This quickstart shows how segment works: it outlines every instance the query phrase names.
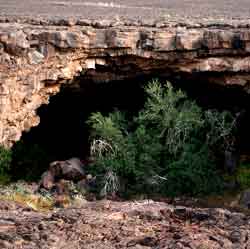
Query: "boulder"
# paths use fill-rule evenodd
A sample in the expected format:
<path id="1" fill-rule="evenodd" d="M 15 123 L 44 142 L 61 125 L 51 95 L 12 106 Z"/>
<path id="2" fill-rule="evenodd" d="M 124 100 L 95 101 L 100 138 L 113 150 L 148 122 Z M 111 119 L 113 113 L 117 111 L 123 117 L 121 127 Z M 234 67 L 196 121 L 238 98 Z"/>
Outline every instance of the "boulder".
<path id="1" fill-rule="evenodd" d="M 49 170 L 54 176 L 56 180 L 63 179 L 67 180 L 78 181 L 84 178 L 85 177 L 84 166 L 84 165 L 79 158 L 71 158 L 71 159 L 64 161 L 57 161 L 53 162 L 50 164 L 50 168 Z"/>
<path id="2" fill-rule="evenodd" d="M 40 183 L 40 188 L 44 188 L 48 190 L 50 190 L 54 185 L 54 180 L 55 182 L 54 175 L 49 171 L 47 171 L 42 175 Z"/>
<path id="3" fill-rule="evenodd" d="M 28 52 L 28 56 L 30 64 L 36 64 L 34 65 L 41 63 L 44 59 L 44 58 L 43 54 L 42 54 L 37 51 L 33 51 L 29 53 Z"/>
<path id="4" fill-rule="evenodd" d="M 51 163 L 50 164 L 49 170 L 45 172 L 42 176 L 40 184 L 40 188 L 44 188 L 48 190 L 50 190 L 57 184 L 55 183 L 60 183 L 61 180 L 67 180 L 77 182 L 85 178 L 84 165 L 79 158 L 72 158 L 71 159 L 63 161 L 55 161 Z"/>
<path id="5" fill-rule="evenodd" d="M 64 179 L 75 181 L 78 181 L 84 178 L 85 177 L 85 173 L 83 169 L 84 167 L 84 166 L 80 159 L 76 158 L 72 158 L 68 160 L 64 162 L 66 163 L 61 164 L 62 175 Z"/>

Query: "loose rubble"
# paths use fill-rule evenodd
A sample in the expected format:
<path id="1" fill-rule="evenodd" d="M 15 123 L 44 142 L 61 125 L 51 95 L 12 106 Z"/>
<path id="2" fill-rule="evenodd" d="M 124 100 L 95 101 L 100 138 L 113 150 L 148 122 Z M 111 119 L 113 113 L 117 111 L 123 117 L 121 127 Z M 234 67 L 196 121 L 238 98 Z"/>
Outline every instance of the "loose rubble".
<path id="1" fill-rule="evenodd" d="M 86 202 L 77 208 L 72 208 L 57 209 L 47 212 L 38 212 L 12 202 L 4 201 L 0 201 L 0 244 L 1 248 L 20 248 L 24 249 L 33 248 L 41 248 L 45 249 L 60 248 L 97 248 L 101 249 L 124 248 L 136 248 L 145 249 L 149 248 L 166 249 L 188 248 L 201 249 L 215 249 L 219 248 L 232 249 L 250 249 L 250 217 L 240 213 L 235 213 L 221 209 L 211 209 L 189 208 L 182 206 L 175 206 L 160 202 L 155 202 L 151 200 L 124 202 L 117 202 L 106 200 L 93 202 Z"/>

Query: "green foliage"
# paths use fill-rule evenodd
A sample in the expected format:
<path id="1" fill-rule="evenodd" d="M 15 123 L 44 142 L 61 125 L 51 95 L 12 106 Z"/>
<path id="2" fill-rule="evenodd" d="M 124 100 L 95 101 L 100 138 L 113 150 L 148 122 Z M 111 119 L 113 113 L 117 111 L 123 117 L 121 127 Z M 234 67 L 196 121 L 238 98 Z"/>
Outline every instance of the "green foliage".
<path id="1" fill-rule="evenodd" d="M 238 182 L 243 189 L 250 188 L 250 165 L 241 165 L 237 171 L 236 176 Z"/>
<path id="2" fill-rule="evenodd" d="M 9 174 L 10 164 L 11 166 L 12 155 L 11 150 L 7 149 L 3 147 L 0 147 L 0 184 L 4 184 L 8 182 L 9 182 L 10 178 Z"/>
<path id="3" fill-rule="evenodd" d="M 91 141 L 92 139 L 91 153 L 95 160 L 91 168 L 92 173 L 98 176 L 103 177 L 108 174 L 113 177 L 112 182 L 119 182 L 119 184 L 115 184 L 116 188 L 111 188 L 110 192 L 118 191 L 118 185 L 121 191 L 125 192 L 138 191 L 151 193 L 160 192 L 170 195 L 184 194 L 189 195 L 198 195 L 216 191 L 220 188 L 219 177 L 215 169 L 215 165 L 212 148 L 216 145 L 220 145 L 224 143 L 232 128 L 232 118 L 227 112 L 221 113 L 214 111 L 209 111 L 205 112 L 192 101 L 191 102 L 182 91 L 175 91 L 169 82 L 163 86 L 157 81 L 152 81 L 145 90 L 148 97 L 146 101 L 145 106 L 131 122 L 127 121 L 124 114 L 116 111 L 104 117 L 101 113 L 94 113 L 90 118 L 88 123 L 92 128 Z M 105 184 L 101 185 L 104 189 Z"/>
<path id="4" fill-rule="evenodd" d="M 234 175 L 224 174 L 223 176 L 223 180 L 224 178 L 225 182 L 234 182 L 236 178 L 238 183 L 241 189 L 246 189 L 250 188 L 250 164 L 248 163 L 244 163 L 239 165 L 236 171 L 236 174 Z"/>
<path id="5" fill-rule="evenodd" d="M 146 91 L 149 96 L 145 106 L 145 109 L 140 112 L 138 120 L 140 124 L 146 125 L 150 130 L 150 134 L 154 129 L 157 134 L 158 138 L 163 139 L 167 150 L 169 152 L 176 155 L 183 150 L 183 147 L 191 136 L 201 128 L 203 124 L 202 113 L 200 108 L 193 102 L 187 99 L 186 95 L 180 91 L 175 92 L 172 86 L 168 83 L 164 88 L 157 82 L 153 82 L 147 87 Z"/>
<path id="6" fill-rule="evenodd" d="M 218 150 L 226 148 L 228 140 L 229 141 L 234 136 L 235 128 L 235 123 L 236 119 L 233 119 L 233 117 L 230 113 L 225 111 L 221 113 L 215 110 L 209 110 L 205 112 L 205 123 L 206 139 L 206 143 L 210 146 L 214 146 L 216 145 L 220 147 L 215 148 Z"/>
<path id="7" fill-rule="evenodd" d="M 207 194 L 213 192 L 217 192 L 220 188 L 220 178 L 216 173 L 214 161 L 210 157 L 209 149 L 206 144 L 192 143 L 194 144 L 186 144 L 179 158 L 171 163 L 170 164 L 168 174 L 168 188 L 169 192 L 173 195 L 183 194 L 190 195 L 194 195 Z"/>

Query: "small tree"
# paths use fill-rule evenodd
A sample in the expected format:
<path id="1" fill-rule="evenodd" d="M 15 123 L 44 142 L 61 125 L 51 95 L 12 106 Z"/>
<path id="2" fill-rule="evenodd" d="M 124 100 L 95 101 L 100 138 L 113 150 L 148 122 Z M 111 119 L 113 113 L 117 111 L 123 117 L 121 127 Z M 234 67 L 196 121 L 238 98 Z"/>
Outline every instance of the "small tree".
<path id="1" fill-rule="evenodd" d="M 118 186 L 123 187 L 125 191 L 130 190 L 148 192 L 162 192 L 170 195 L 185 194 L 198 195 L 218 190 L 220 180 L 215 168 L 211 147 L 223 141 L 217 138 L 224 138 L 230 131 L 230 125 L 231 119 L 225 119 L 225 113 L 221 114 L 217 112 L 203 112 L 201 108 L 197 106 L 194 101 L 190 101 L 182 91 L 175 91 L 169 82 L 163 86 L 158 81 L 154 81 L 145 88 L 147 96 L 145 106 L 131 122 L 126 121 L 124 114 L 118 111 L 113 112 L 106 117 L 99 113 L 93 113 L 88 122 L 92 128 L 91 141 L 92 139 L 91 153 L 95 160 L 91 168 L 92 172 L 113 181 L 115 187 L 106 189 L 112 189 L 110 192 L 118 191 Z M 105 184 L 101 187 L 110 186 L 113 184 Z M 119 178 L 120 184 L 116 184 Z M 107 175 L 112 177 L 107 178 Z"/>

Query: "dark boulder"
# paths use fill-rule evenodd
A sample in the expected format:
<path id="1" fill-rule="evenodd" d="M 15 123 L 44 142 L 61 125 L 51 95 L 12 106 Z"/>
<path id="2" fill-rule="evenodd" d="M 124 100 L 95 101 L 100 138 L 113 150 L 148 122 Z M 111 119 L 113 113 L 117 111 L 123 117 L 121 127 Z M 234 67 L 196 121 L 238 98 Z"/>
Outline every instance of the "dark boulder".
<path id="1" fill-rule="evenodd" d="M 85 178 L 84 165 L 79 158 L 71 158 L 71 159 L 63 161 L 55 161 L 51 163 L 50 164 L 49 170 L 45 172 L 42 176 L 40 184 L 40 188 L 44 188 L 48 190 L 52 189 L 52 187 L 54 187 L 56 183 L 60 182 L 60 180 L 67 180 L 77 182 Z"/>
<path id="2" fill-rule="evenodd" d="M 84 178 L 85 177 L 84 166 L 80 159 L 76 158 L 71 158 L 71 159 L 64 161 L 56 161 L 51 163 L 49 171 L 54 175 L 55 179 L 63 179 L 67 180 L 78 181 Z"/>

